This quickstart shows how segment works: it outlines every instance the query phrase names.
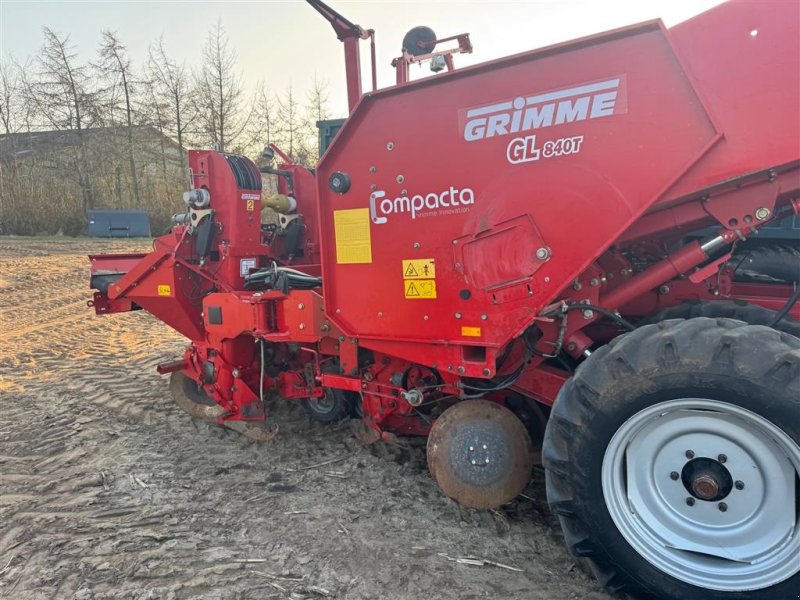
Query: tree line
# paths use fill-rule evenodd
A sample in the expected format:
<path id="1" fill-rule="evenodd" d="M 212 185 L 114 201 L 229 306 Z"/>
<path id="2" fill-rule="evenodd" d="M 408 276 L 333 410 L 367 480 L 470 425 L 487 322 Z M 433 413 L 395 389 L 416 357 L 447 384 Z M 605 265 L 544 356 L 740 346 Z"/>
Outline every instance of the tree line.
<path id="1" fill-rule="evenodd" d="M 138 208 L 148 210 L 155 229 L 167 226 L 170 215 L 181 209 L 180 194 L 187 182 L 186 147 L 205 147 L 257 157 L 265 144 L 274 143 L 300 163 L 312 165 L 318 156 L 316 121 L 328 119 L 328 83 L 315 76 L 305 97 L 300 97 L 291 86 L 277 94 L 261 81 L 253 91 L 246 88 L 235 51 L 220 21 L 209 32 L 201 51 L 199 64 L 192 66 L 171 57 L 163 37 L 151 43 L 144 64 L 135 65 L 118 33 L 104 30 L 94 58 L 82 62 L 70 37 L 45 27 L 40 51 L 23 62 L 0 58 L 0 220 L 6 233 L 79 233 L 85 229 L 87 211 L 93 208 Z"/>

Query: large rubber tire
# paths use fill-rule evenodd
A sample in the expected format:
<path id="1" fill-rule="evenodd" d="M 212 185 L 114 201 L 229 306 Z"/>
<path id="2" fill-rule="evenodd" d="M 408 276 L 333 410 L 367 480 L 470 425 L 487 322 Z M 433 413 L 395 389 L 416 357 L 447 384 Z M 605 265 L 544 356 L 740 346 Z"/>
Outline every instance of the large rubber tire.
<path id="1" fill-rule="evenodd" d="M 800 282 L 800 246 L 787 243 L 771 243 L 759 242 L 754 244 L 746 243 L 737 247 L 729 263 L 734 269 L 734 280 L 744 282 L 769 283 L 787 283 Z"/>
<path id="2" fill-rule="evenodd" d="M 589 561 L 600 582 L 613 594 L 645 599 L 719 600 L 785 600 L 800 595 L 800 521 L 798 517 L 800 458 L 800 339 L 774 330 L 727 319 L 697 318 L 659 322 L 619 337 L 593 353 L 562 388 L 553 407 L 544 442 L 547 494 L 552 510 L 558 515 L 570 552 Z M 722 542 L 726 527 L 711 528 L 703 519 L 732 515 L 747 498 L 744 491 L 732 491 L 730 512 L 704 500 L 690 501 L 681 477 L 659 461 L 667 450 L 680 450 L 668 455 L 669 461 L 685 461 L 695 455 L 682 448 L 690 441 L 700 456 L 714 455 L 715 448 L 727 445 L 732 451 L 753 441 L 753 459 L 763 470 L 751 465 L 742 479 L 751 478 L 744 489 L 766 502 L 785 502 L 775 510 L 756 502 L 750 520 L 794 519 L 794 537 L 776 546 L 774 557 L 784 562 L 760 566 L 717 558 L 715 552 L 746 553 L 737 543 Z M 721 544 L 707 554 L 680 550 L 664 541 L 682 530 L 696 532 L 698 544 L 708 532 L 712 545 Z M 773 448 L 783 448 L 789 461 L 769 462 Z M 735 475 L 741 463 L 719 455 Z M 653 462 L 641 469 L 648 443 L 653 453 Z M 659 495 L 662 488 L 680 494 L 670 507 L 667 493 Z M 691 505 L 702 511 L 685 518 L 681 510 Z M 637 423 L 646 423 L 639 440 L 631 431 Z M 678 440 L 677 447 L 659 443 L 672 435 Z M 781 490 L 788 494 L 794 486 L 793 498 L 780 498 Z M 769 470 L 765 466 L 778 464 L 784 471 Z M 740 418 L 749 426 L 733 428 Z M 630 447 L 619 444 L 631 434 Z M 669 515 L 663 521 L 646 516 Z M 759 473 L 774 474 L 768 482 Z M 642 506 L 642 498 L 657 499 Z M 765 535 L 756 527 L 753 536 Z"/>
<path id="3" fill-rule="evenodd" d="M 778 313 L 773 310 L 739 300 L 722 300 L 720 301 L 698 301 L 688 302 L 664 309 L 647 318 L 644 323 L 655 323 L 670 319 L 687 319 L 699 317 L 736 319 L 751 325 L 763 325 L 772 326 Z M 773 328 L 800 338 L 800 324 L 788 314 L 776 324 Z"/>

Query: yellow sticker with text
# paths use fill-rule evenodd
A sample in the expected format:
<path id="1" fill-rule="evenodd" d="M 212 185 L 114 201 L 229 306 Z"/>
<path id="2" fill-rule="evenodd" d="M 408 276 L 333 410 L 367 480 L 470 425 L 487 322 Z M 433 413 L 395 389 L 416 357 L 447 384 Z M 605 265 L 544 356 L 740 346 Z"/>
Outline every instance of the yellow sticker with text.
<path id="1" fill-rule="evenodd" d="M 157 292 L 158 296 L 171 296 L 171 285 L 162 284 L 157 286 Z"/>
<path id="2" fill-rule="evenodd" d="M 246 210 L 249 211 L 254 211 L 255 203 L 255 201 L 253 200 L 247 200 L 246 205 Z"/>
<path id="3" fill-rule="evenodd" d="M 425 259 L 420 259 L 402 260 L 403 274 L 403 279 L 433 279 L 436 277 L 435 268 L 435 263 L 433 258 L 429 258 Z"/>
<path id="4" fill-rule="evenodd" d="M 361 208 L 357 209 L 333 210 L 336 251 L 336 264 L 349 264 L 372 263 L 371 241 L 369 208 Z"/>
<path id="5" fill-rule="evenodd" d="M 404 283 L 404 295 L 405 299 L 434 299 L 437 297 L 436 290 L 436 284 L 435 280 L 406 280 Z"/>
<path id="6" fill-rule="evenodd" d="M 461 335 L 465 337 L 480 337 L 482 332 L 481 331 L 481 327 L 471 326 L 461 326 Z"/>

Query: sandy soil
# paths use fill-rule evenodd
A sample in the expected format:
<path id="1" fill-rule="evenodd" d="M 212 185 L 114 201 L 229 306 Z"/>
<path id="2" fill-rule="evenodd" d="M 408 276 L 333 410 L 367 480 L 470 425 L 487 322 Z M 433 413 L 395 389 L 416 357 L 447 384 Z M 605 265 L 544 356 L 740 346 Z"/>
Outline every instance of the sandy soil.
<path id="1" fill-rule="evenodd" d="M 465 510 L 441 495 L 427 472 L 422 450 L 380 445 L 365 448 L 354 440 L 346 423 L 326 428 L 310 422 L 298 406 L 275 400 L 271 409 L 282 430 L 270 445 L 259 446 L 231 432 L 190 420 L 168 401 L 167 380 L 154 371 L 155 364 L 179 356 L 185 342 L 160 322 L 141 312 L 99 318 L 88 307 L 88 252 L 146 250 L 148 243 L 0 237 L 0 597 L 18 599 L 193 598 L 226 599 L 264 598 L 579 599 L 607 598 L 567 553 L 547 509 L 540 470 L 523 498 L 496 512 Z M 456 563 L 457 557 L 476 557 L 514 568 Z"/>

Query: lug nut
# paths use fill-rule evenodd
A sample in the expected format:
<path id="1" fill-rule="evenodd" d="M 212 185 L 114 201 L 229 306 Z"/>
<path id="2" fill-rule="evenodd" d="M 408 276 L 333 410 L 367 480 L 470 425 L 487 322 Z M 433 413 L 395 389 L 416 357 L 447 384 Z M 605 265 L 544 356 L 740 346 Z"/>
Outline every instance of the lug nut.
<path id="1" fill-rule="evenodd" d="M 694 451 L 690 450 L 687 450 L 685 453 L 686 458 L 690 459 L 694 458 L 695 455 Z"/>
<path id="2" fill-rule="evenodd" d="M 693 507 L 695 503 L 695 499 L 691 497 L 687 497 L 686 500 L 686 504 L 691 507 L 692 505 Z"/>
<path id="3" fill-rule="evenodd" d="M 670 474 L 670 478 L 673 480 L 677 480 L 679 477 L 679 473 L 675 471 L 672 471 Z"/>
<path id="4" fill-rule="evenodd" d="M 722 512 L 726 512 L 728 508 L 727 504 L 724 502 L 720 502 L 718 505 L 719 510 Z"/>
<path id="5" fill-rule="evenodd" d="M 737 480 L 734 485 L 737 490 L 741 490 L 744 489 L 745 486 L 743 482 L 739 480 Z"/>
<path id="6" fill-rule="evenodd" d="M 727 460 L 727 456 L 724 454 L 719 454 L 718 457 L 718 461 L 721 463 L 725 463 Z"/>

